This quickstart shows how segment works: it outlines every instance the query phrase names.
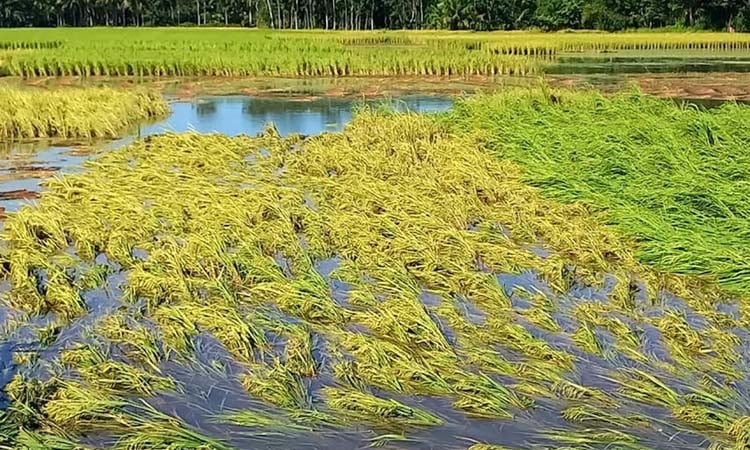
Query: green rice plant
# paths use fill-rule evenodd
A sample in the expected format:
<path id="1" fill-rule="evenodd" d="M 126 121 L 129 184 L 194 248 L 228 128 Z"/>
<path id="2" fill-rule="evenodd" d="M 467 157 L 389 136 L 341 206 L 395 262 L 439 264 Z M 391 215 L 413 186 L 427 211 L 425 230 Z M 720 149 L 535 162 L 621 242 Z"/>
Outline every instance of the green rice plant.
<path id="1" fill-rule="evenodd" d="M 127 406 L 127 402 L 112 395 L 72 382 L 63 382 L 50 399 L 42 406 L 41 410 L 47 419 L 63 429 L 73 432 L 77 431 L 82 432 L 95 429 L 115 429 L 127 422 L 123 409 Z"/>
<path id="2" fill-rule="evenodd" d="M 638 92 L 623 93 L 608 97 L 592 92 L 554 91 L 546 88 L 537 90 L 518 90 L 493 97 L 475 98 L 460 102 L 447 120 L 458 130 L 481 130 L 489 150 L 501 157 L 513 160 L 522 166 L 524 179 L 553 198 L 567 202 L 587 202 L 607 222 L 631 239 L 638 240 L 638 259 L 668 271 L 716 278 L 726 289 L 745 294 L 747 267 L 741 249 L 749 248 L 741 231 L 746 218 L 747 192 L 741 180 L 747 157 L 743 151 L 745 136 L 741 126 L 750 109 L 732 103 L 713 110 L 706 110 L 653 98 Z M 602 249 L 601 254 L 617 254 L 608 249 Z"/>
<path id="3" fill-rule="evenodd" d="M 446 341 L 444 336 L 416 298 L 402 297 L 395 297 L 385 301 L 367 311 L 353 316 L 353 320 L 366 326 L 376 334 L 400 344 L 417 347 L 429 351 L 449 351 L 450 346 Z"/>
<path id="4" fill-rule="evenodd" d="M 336 367 L 335 372 L 338 378 L 348 379 L 352 375 L 356 378 L 360 377 L 373 385 L 397 392 L 415 392 L 439 394 L 444 394 L 450 392 L 449 384 L 445 377 L 450 371 L 454 364 L 455 360 L 451 355 L 439 352 L 431 354 L 416 354 L 398 345 L 382 340 L 355 333 L 344 333 L 341 338 L 341 346 L 353 355 L 355 359 L 354 365 L 343 364 Z M 354 369 L 354 374 L 345 369 Z"/>
<path id="5" fill-rule="evenodd" d="M 167 450 L 176 448 L 183 449 L 206 450 L 232 450 L 232 448 L 219 439 L 212 438 L 192 429 L 182 422 L 166 414 L 143 402 L 135 405 L 137 411 L 129 415 L 127 428 L 124 435 L 122 435 L 113 448 L 117 450 L 128 450 L 136 448 L 147 450 Z"/>
<path id="6" fill-rule="evenodd" d="M 18 434 L 16 444 L 18 449 L 25 450 L 93 450 L 95 448 L 83 445 L 68 438 L 52 434 L 35 432 L 29 430 L 21 429 Z"/>
<path id="7" fill-rule="evenodd" d="M 347 312 L 338 307 L 330 297 L 327 284 L 318 276 L 310 271 L 307 278 L 297 280 L 291 284 L 270 282 L 257 285 L 250 289 L 249 294 L 263 298 L 273 298 L 284 311 L 303 318 L 313 323 L 341 323 L 347 320 Z"/>
<path id="8" fill-rule="evenodd" d="M 128 356 L 145 365 L 155 372 L 160 373 L 160 363 L 165 357 L 164 353 L 160 345 L 158 337 L 154 332 L 141 325 L 132 326 L 122 315 L 110 315 L 99 321 L 95 329 L 95 331 L 111 341 L 120 345 Z"/>
<path id="9" fill-rule="evenodd" d="M 729 435 L 736 439 L 736 448 L 747 447 L 750 442 L 750 417 L 746 416 L 738 419 L 734 421 L 728 429 L 726 430 Z"/>
<path id="10" fill-rule="evenodd" d="M 316 364 L 312 356 L 313 346 L 311 332 L 303 327 L 291 327 L 287 332 L 287 339 L 285 349 L 285 358 L 284 365 L 292 372 L 302 377 L 313 377 L 317 374 Z"/>
<path id="11" fill-rule="evenodd" d="M 109 266 L 98 264 L 92 267 L 80 276 L 80 278 L 77 282 L 77 284 L 81 290 L 90 290 L 102 287 L 105 283 L 110 271 Z"/>
<path id="12" fill-rule="evenodd" d="M 60 360 L 63 364 L 78 368 L 88 368 L 103 363 L 109 359 L 109 352 L 101 349 L 93 345 L 82 344 L 73 346 L 62 351 L 60 355 Z"/>
<path id="13" fill-rule="evenodd" d="M 29 351 L 17 351 L 13 353 L 12 358 L 13 364 L 19 366 L 26 365 L 26 366 L 34 364 L 38 360 L 39 356 L 37 352 Z"/>
<path id="14" fill-rule="evenodd" d="M 525 328 L 519 324 L 508 323 L 505 319 L 491 318 L 488 326 L 495 336 L 497 343 L 504 345 L 527 356 L 549 362 L 554 365 L 558 366 L 562 369 L 570 367 L 573 363 L 572 356 L 565 352 L 553 349 L 545 340 L 535 337 Z"/>
<path id="15" fill-rule="evenodd" d="M 356 34 L 349 40 L 316 32 L 292 33 L 240 30 L 181 30 L 150 29 L 136 35 L 126 31 L 101 30 L 91 33 L 64 33 L 65 46 L 61 48 L 36 48 L 20 52 L 5 51 L 2 70 L 12 75 L 28 77 L 51 76 L 135 76 L 142 77 L 209 76 L 225 77 L 252 76 L 318 77 L 419 75 L 424 76 L 521 75 L 537 73 L 544 62 L 524 55 L 500 54 L 493 52 L 473 52 L 461 47 L 441 46 L 438 41 L 420 39 L 421 46 L 403 46 L 391 43 L 405 38 L 388 38 L 385 46 L 366 46 L 346 43 L 367 39 L 368 33 Z M 4 32 L 2 38 L 22 42 L 32 39 L 20 39 L 24 32 Z M 41 31 L 42 35 L 57 36 L 56 32 Z M 42 36 L 36 35 L 35 42 Z"/>
<path id="16" fill-rule="evenodd" d="M 175 389 L 175 382 L 169 378 L 153 375 L 143 370 L 124 363 L 112 361 L 106 361 L 98 364 L 80 369 L 81 375 L 90 385 L 103 391 L 111 391 L 117 393 L 133 393 L 147 396 L 151 396 L 160 391 L 167 391 Z"/>
<path id="17" fill-rule="evenodd" d="M 286 426 L 279 418 L 267 413 L 261 411 L 251 410 L 241 410 L 223 413 L 217 420 L 221 422 L 252 428 L 280 428 Z"/>
<path id="18" fill-rule="evenodd" d="M 714 408 L 698 405 L 686 405 L 677 407 L 673 411 L 673 415 L 678 419 L 691 425 L 696 429 L 711 432 L 721 432 L 725 430 L 729 430 L 733 423 L 732 418 L 723 412 Z"/>
<path id="19" fill-rule="evenodd" d="M 207 306 L 199 305 L 186 304 L 178 306 L 161 308 L 155 312 L 154 316 L 160 324 L 168 341 L 174 345 L 177 350 L 185 351 L 193 345 L 189 341 L 200 329 L 211 333 L 224 345 L 226 349 L 236 357 L 244 361 L 254 361 L 256 350 L 263 350 L 267 345 L 264 331 L 252 316 L 239 314 L 235 309 L 217 304 Z"/>
<path id="20" fill-rule="evenodd" d="M 69 276 L 61 270 L 56 268 L 50 267 L 47 274 L 48 277 L 45 288 L 45 299 L 46 307 L 55 312 L 66 319 L 71 319 L 84 313 L 87 308 L 80 293 Z"/>
<path id="21" fill-rule="evenodd" d="M 562 417 L 566 420 L 582 424 L 593 423 L 601 423 L 607 426 L 623 429 L 632 429 L 649 422 L 645 417 L 635 416 L 622 416 L 610 411 L 591 405 L 582 405 L 565 408 L 562 412 Z"/>
<path id="22" fill-rule="evenodd" d="M 560 326 L 554 318 L 551 312 L 543 305 L 534 305 L 533 307 L 523 310 L 517 312 L 532 324 L 544 330 L 552 333 L 561 331 Z"/>
<path id="23" fill-rule="evenodd" d="M 513 414 L 508 410 L 512 408 L 525 409 L 534 405 L 532 400 L 519 395 L 484 374 L 472 375 L 467 374 L 451 386 L 458 397 L 453 406 L 465 411 L 472 416 L 496 418 L 513 419 Z"/>
<path id="24" fill-rule="evenodd" d="M 425 411 L 404 405 L 392 399 L 382 399 L 366 393 L 354 390 L 329 387 L 322 390 L 327 406 L 335 411 L 339 411 L 354 420 L 367 421 L 376 425 L 387 426 L 436 426 L 442 423 L 441 419 Z"/>
<path id="25" fill-rule="evenodd" d="M 630 434 L 614 430 L 606 430 L 600 431 L 596 429 L 586 429 L 579 431 L 570 431 L 548 432 L 549 438 L 557 442 L 582 448 L 597 448 L 602 445 L 612 448 L 635 450 L 645 450 L 649 447 L 641 444 L 638 438 Z"/>
<path id="26" fill-rule="evenodd" d="M 55 342 L 62 331 L 64 326 L 64 324 L 59 321 L 53 321 L 43 327 L 37 328 L 37 336 L 41 347 L 47 347 L 51 345 Z"/>
<path id="27" fill-rule="evenodd" d="M 242 375 L 240 380 L 243 386 L 250 394 L 281 408 L 294 409 L 303 409 L 310 406 L 310 395 L 301 377 L 276 360 L 271 367 L 256 365 L 252 367 L 250 373 Z"/>
<path id="28" fill-rule="evenodd" d="M 563 32 L 559 33 L 521 32 L 468 33 L 439 31 L 338 31 L 334 33 L 319 30 L 293 31 L 193 28 L 141 28 L 137 30 L 107 28 L 89 29 L 13 29 L 0 32 L 0 50 L 3 54 L 0 72 L 29 78 L 63 76 L 94 77 L 98 76 L 171 77 L 213 76 L 218 77 L 263 76 L 307 77 L 380 76 L 525 76 L 540 73 L 560 56 L 610 57 L 620 55 L 710 55 L 720 52 L 741 54 L 750 50 L 750 41 L 743 33 L 693 33 L 663 32 L 641 33 Z"/>
<path id="29" fill-rule="evenodd" d="M 1 87 L 0 92 L 0 101 L 4 106 L 0 116 L 0 140 L 25 140 L 43 138 L 85 139 L 118 137 L 123 131 L 142 121 L 162 116 L 168 112 L 168 105 L 158 94 L 141 91 L 123 91 L 106 88 L 74 88 L 49 91 Z"/>
<path id="30" fill-rule="evenodd" d="M 560 397 L 564 399 L 579 401 L 584 401 L 594 403 L 598 403 L 607 406 L 617 405 L 608 394 L 597 388 L 584 386 L 568 380 L 562 380 L 557 382 L 553 385 L 552 390 Z"/>
<path id="31" fill-rule="evenodd" d="M 680 407 L 681 399 L 679 393 L 667 385 L 665 382 L 655 375 L 639 369 L 622 370 L 624 377 L 619 380 L 612 380 L 622 384 L 619 393 L 628 398 L 648 404 L 670 408 Z"/>

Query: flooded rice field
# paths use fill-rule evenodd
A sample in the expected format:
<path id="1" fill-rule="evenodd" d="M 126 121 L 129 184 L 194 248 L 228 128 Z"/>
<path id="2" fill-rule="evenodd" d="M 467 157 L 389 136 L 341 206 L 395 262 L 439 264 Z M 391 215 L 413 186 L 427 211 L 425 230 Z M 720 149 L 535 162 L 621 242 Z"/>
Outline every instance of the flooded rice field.
<path id="1" fill-rule="evenodd" d="M 365 104 L 374 107 L 387 104 L 393 110 L 424 112 L 439 112 L 449 109 L 453 101 L 448 96 L 404 95 L 390 99 L 371 99 L 365 102 L 356 99 L 330 98 L 307 99 L 301 98 L 258 98 L 243 96 L 205 96 L 172 102 L 170 116 L 159 122 L 139 125 L 124 138 L 108 142 L 63 143 L 49 142 L 21 143 L 1 143 L 0 172 L 0 217 L 19 208 L 23 204 L 37 197 L 43 181 L 55 174 L 72 173 L 81 170 L 85 161 L 105 151 L 132 143 L 135 139 L 167 132 L 194 131 L 204 133 L 218 133 L 230 136 L 242 134 L 254 135 L 263 130 L 267 124 L 273 123 L 282 135 L 293 133 L 313 135 L 328 131 L 340 131 L 352 118 L 355 109 Z"/>
<path id="2" fill-rule="evenodd" d="M 22 431 L 14 439 L 65 448 L 166 449 L 336 448 L 447 449 L 740 449 L 750 445 L 750 308 L 704 279 L 664 273 L 638 262 L 632 241 L 602 224 L 583 204 L 565 204 L 547 199 L 525 183 L 515 163 L 490 155 L 479 136 L 452 132 L 444 117 L 413 114 L 392 115 L 363 111 L 350 123 L 352 104 L 344 101 L 280 104 L 285 101 L 226 98 L 176 104 L 166 123 L 141 127 L 142 138 L 116 152 L 105 152 L 83 172 L 71 150 L 47 150 L 47 159 L 70 176 L 50 181 L 36 208 L 24 208 L 6 222 L 2 268 L 6 276 L 6 307 L 0 311 L 3 402 L 14 407 L 0 422 Z M 450 99 L 420 98 L 403 101 L 410 110 L 441 111 L 451 107 Z M 166 133 L 164 128 L 226 134 Z M 343 133 L 315 134 L 351 123 Z"/>

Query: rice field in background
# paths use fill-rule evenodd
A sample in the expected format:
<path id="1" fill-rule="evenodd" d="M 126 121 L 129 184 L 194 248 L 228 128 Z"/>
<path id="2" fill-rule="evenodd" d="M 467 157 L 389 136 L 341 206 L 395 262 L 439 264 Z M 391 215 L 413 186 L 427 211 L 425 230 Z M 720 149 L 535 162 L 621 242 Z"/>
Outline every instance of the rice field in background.
<path id="1" fill-rule="evenodd" d="M 532 75 L 543 73 L 559 55 L 574 53 L 604 53 L 624 51 L 656 52 L 743 53 L 750 51 L 750 36 L 743 34 L 713 33 L 548 33 L 512 32 L 479 33 L 427 31 L 270 31 L 266 30 L 158 28 L 120 29 L 93 28 L 89 29 L 22 29 L 0 30 L 0 74 L 25 77 L 72 76 L 138 76 L 142 77 L 195 76 L 237 77 L 242 76 L 340 77 L 347 76 L 407 76 L 411 75 L 464 76 Z"/>
<path id="2" fill-rule="evenodd" d="M 545 124 L 597 108 L 619 114 L 648 124 L 648 114 L 672 114 L 655 135 L 632 134 L 655 148 L 674 142 L 689 121 L 693 149 L 712 131 L 715 144 L 727 138 L 720 128 L 748 113 L 735 106 L 713 113 L 692 113 L 667 102 L 627 96 L 617 98 L 544 92 L 471 99 L 443 117 L 363 109 L 343 133 L 281 137 L 273 127 L 255 138 L 181 133 L 150 137 L 90 162 L 86 172 L 50 180 L 38 204 L 24 208 L 5 222 L 0 268 L 8 283 L 2 333 L 12 352 L 11 378 L 5 389 L 8 408 L 0 414 L 0 440 L 6 448 L 97 449 L 361 448 L 531 449 L 744 449 L 750 446 L 749 305 L 746 295 L 721 289 L 712 278 L 671 274 L 643 263 L 637 236 L 604 224 L 603 204 L 548 200 L 549 191 L 525 183 L 538 172 L 515 152 L 503 159 L 502 130 L 487 125 L 509 105 L 527 122 L 549 132 Z M 507 145 L 518 152 L 542 139 L 521 130 Z M 607 146 L 629 148 L 615 120 Z M 598 123 L 578 121 L 595 139 Z M 697 166 L 696 155 L 686 155 L 681 168 Z M 461 119 L 476 126 L 455 129 Z M 485 120 L 470 118 L 486 109 Z M 635 172 L 619 171 L 622 181 Z M 741 128 L 733 139 L 749 136 Z"/>

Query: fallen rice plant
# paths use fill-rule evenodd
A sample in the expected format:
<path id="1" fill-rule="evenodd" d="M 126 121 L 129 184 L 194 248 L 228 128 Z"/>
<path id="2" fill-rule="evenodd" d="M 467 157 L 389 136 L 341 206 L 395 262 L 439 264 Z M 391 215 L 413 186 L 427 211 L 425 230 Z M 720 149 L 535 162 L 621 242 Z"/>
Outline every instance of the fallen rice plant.
<path id="1" fill-rule="evenodd" d="M 45 138 L 80 139 L 115 138 L 128 128 L 140 122 L 165 115 L 168 111 L 168 106 L 159 94 L 142 91 L 123 91 L 106 88 L 72 88 L 47 91 L 47 90 L 0 87 L 0 104 L 4 105 L 0 111 L 0 140 L 6 141 Z"/>
<path id="2" fill-rule="evenodd" d="M 638 262 L 634 242 L 601 222 L 586 205 L 555 202 L 525 183 L 519 167 L 488 152 L 486 134 L 457 133 L 442 118 L 363 111 L 343 133 L 281 138 L 272 128 L 258 137 L 185 134 L 151 137 L 89 163 L 87 172 L 51 180 L 39 203 L 10 216 L 3 231 L 2 265 L 13 288 L 2 302 L 18 313 L 7 327 L 7 339 L 33 347 L 45 341 L 37 362 L 19 353 L 15 379 L 5 388 L 11 407 L 0 420 L 9 446 L 56 445 L 66 448 L 106 436 L 114 449 L 247 448 L 256 445 L 300 446 L 311 431 L 326 445 L 343 436 L 410 447 L 429 426 L 440 448 L 465 448 L 484 439 L 473 431 L 502 424 L 525 429 L 522 442 L 513 433 L 497 435 L 497 444 L 515 448 L 547 448 L 552 445 L 589 449 L 701 448 L 702 440 L 722 449 L 746 445 L 749 408 L 742 299 L 733 298 L 707 280 L 664 273 Z M 104 284 L 116 294 L 108 310 L 91 307 L 92 287 Z M 528 109 L 545 99 L 530 93 Z M 718 304 L 736 308 L 737 314 L 721 313 Z M 113 276 L 125 278 L 119 288 L 109 286 Z M 533 251 L 540 243 L 550 254 Z M 76 326 L 87 330 L 76 338 Z"/>

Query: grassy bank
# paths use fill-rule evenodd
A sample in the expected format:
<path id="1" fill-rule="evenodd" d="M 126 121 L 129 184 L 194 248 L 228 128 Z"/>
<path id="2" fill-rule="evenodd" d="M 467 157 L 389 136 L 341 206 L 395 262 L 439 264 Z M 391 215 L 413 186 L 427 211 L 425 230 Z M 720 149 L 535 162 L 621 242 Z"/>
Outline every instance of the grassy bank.
<path id="1" fill-rule="evenodd" d="M 1 419 L 6 447 L 37 448 L 39 442 L 65 449 L 95 441 L 116 449 L 315 447 L 390 445 L 400 448 L 496 448 L 478 442 L 525 449 L 550 447 L 659 449 L 740 448 L 748 443 L 746 429 L 750 408 L 746 393 L 748 365 L 740 350 L 746 338 L 735 332 L 750 325 L 748 303 L 734 303 L 700 280 L 657 272 L 637 262 L 630 241 L 603 225 L 582 206 L 549 201 L 523 182 L 516 164 L 490 155 L 474 135 L 454 132 L 435 117 L 362 113 L 343 133 L 281 138 L 272 130 L 257 138 L 185 134 L 153 137 L 89 163 L 88 172 L 53 180 L 37 205 L 24 208 L 5 223 L 2 267 L 13 288 L 5 297 L 4 341 L 14 343 L 13 381 L 5 388 L 11 406 Z"/>
<path id="2" fill-rule="evenodd" d="M 519 91 L 504 95 L 472 99 L 458 105 L 451 119 L 458 129 L 481 129 L 495 155 L 517 161 L 523 169 L 525 179 L 544 190 L 547 195 L 568 202 L 582 201 L 603 212 L 605 220 L 617 226 L 622 233 L 641 242 L 639 260 L 673 272 L 717 277 L 724 287 L 746 294 L 750 292 L 750 189 L 747 183 L 750 167 L 750 155 L 748 151 L 750 108 L 730 103 L 708 111 L 634 93 L 625 93 L 607 99 L 596 93 Z"/>
<path id="3" fill-rule="evenodd" d="M 61 76 L 268 76 L 309 77 L 435 75 L 441 76 L 500 75 L 525 75 L 541 73 L 557 54 L 575 52 L 609 52 L 623 50 L 651 51 L 744 52 L 750 50 L 750 37 L 744 34 L 712 33 L 545 33 L 509 32 L 481 33 L 424 31 L 415 32 L 397 31 L 384 32 L 284 31 L 229 29 L 152 28 L 125 29 L 28 29 L 0 30 L 0 74 L 28 77 Z"/>
<path id="4" fill-rule="evenodd" d="M 106 88 L 72 88 L 49 91 L 38 89 L 6 88 L 0 88 L 0 140 L 18 140 L 42 138 L 113 138 L 118 136 L 129 127 L 148 119 L 165 115 L 168 111 L 168 106 L 160 94 L 134 90 L 118 90 Z"/>

